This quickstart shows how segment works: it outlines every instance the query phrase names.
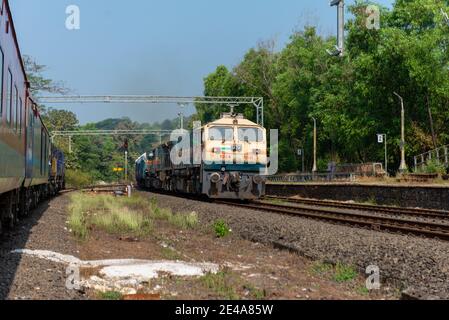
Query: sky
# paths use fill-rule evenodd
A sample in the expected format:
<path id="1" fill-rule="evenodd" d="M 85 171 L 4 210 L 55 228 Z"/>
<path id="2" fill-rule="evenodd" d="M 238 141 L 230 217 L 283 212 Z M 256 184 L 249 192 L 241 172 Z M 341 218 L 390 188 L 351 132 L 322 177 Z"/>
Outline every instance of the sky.
<path id="1" fill-rule="evenodd" d="M 323 36 L 336 34 L 336 9 L 329 7 L 329 0 L 125 0 L 9 0 L 22 54 L 32 55 L 39 63 L 48 66 L 44 76 L 57 81 L 63 81 L 73 94 L 86 95 L 158 95 L 197 96 L 203 94 L 203 78 L 222 64 L 232 68 L 239 63 L 248 49 L 256 46 L 258 42 L 275 38 L 279 49 L 285 46 L 291 34 L 305 25 L 315 25 Z M 74 111 L 82 124 L 99 121 L 109 118 L 129 117 L 135 121 L 151 123 L 176 118 L 179 111 L 178 105 L 165 105 L 82 104 L 84 105 L 49 105 Z M 80 30 L 70 30 L 66 29 L 66 8 L 70 5 L 77 5 L 80 10 Z M 381 4 L 390 8 L 394 0 L 377 0 Z M 194 107 L 190 105 L 185 112 L 188 116 L 194 112 Z M 353 0 L 347 0 L 346 4 L 353 4 Z"/>

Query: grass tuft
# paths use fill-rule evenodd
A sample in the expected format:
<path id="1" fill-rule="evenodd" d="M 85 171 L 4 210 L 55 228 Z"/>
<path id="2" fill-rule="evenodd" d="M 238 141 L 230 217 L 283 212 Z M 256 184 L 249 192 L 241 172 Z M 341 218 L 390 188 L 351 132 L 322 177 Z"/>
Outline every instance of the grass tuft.
<path id="1" fill-rule="evenodd" d="M 317 275 L 323 275 L 327 277 L 331 277 L 335 281 L 339 283 L 350 282 L 357 278 L 358 274 L 357 270 L 352 266 L 348 265 L 338 262 L 335 266 L 331 264 L 327 263 L 319 262 L 315 262 L 312 267 L 312 272 Z"/>
<path id="2" fill-rule="evenodd" d="M 334 279 L 335 281 L 340 283 L 352 281 L 356 278 L 358 274 L 354 267 L 340 263 L 336 263 L 338 264 L 335 266 L 335 270 Z"/>
<path id="3" fill-rule="evenodd" d="M 156 199 L 147 199 L 136 194 L 132 198 L 124 197 L 114 197 L 110 195 L 92 195 L 81 193 L 71 194 L 71 202 L 69 206 L 69 225 L 75 237 L 81 240 L 86 240 L 89 235 L 89 231 L 93 228 L 98 228 L 112 234 L 121 234 L 143 237 L 152 233 L 154 220 L 163 220 L 167 221 L 172 225 L 184 229 L 195 228 L 198 223 L 198 215 L 194 212 L 187 214 L 173 214 L 172 210 L 159 208 Z"/>
<path id="4" fill-rule="evenodd" d="M 230 276 L 227 272 L 222 271 L 215 274 L 209 273 L 201 278 L 202 283 L 209 289 L 213 291 L 221 297 L 228 300 L 238 300 L 239 297 L 234 287 L 232 286 Z"/>
<path id="5" fill-rule="evenodd" d="M 107 292 L 99 292 L 98 295 L 101 300 L 107 300 L 116 301 L 121 300 L 123 299 L 123 295 L 119 292 L 111 291 Z"/>

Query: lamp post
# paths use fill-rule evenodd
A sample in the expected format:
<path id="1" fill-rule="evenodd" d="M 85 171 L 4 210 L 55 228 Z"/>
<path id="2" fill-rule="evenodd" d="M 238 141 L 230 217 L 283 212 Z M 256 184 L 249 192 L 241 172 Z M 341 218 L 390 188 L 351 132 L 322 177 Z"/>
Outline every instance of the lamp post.
<path id="1" fill-rule="evenodd" d="M 316 118 L 312 117 L 312 118 L 314 122 L 314 140 L 313 145 L 314 143 L 313 160 L 313 167 L 312 172 L 315 173 L 318 171 L 317 166 L 317 123 Z"/>
<path id="2" fill-rule="evenodd" d="M 184 103 L 180 103 L 178 104 L 180 107 L 181 111 L 178 115 L 180 119 L 180 129 L 183 130 L 184 130 L 184 116 L 183 109 L 188 105 Z"/>
<path id="3" fill-rule="evenodd" d="M 407 171 L 407 165 L 405 159 L 405 111 L 403 98 L 397 93 L 395 92 L 393 93 L 400 99 L 401 105 L 401 141 L 400 145 L 401 149 L 401 162 L 399 170 L 401 174 Z"/>

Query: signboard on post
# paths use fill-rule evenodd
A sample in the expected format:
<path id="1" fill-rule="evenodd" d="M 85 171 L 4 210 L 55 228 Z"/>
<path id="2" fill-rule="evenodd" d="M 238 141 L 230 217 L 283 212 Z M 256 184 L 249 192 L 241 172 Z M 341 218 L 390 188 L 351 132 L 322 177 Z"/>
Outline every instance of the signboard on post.
<path id="1" fill-rule="evenodd" d="M 384 143 L 384 135 L 383 134 L 379 134 L 377 135 L 378 141 L 378 143 L 382 143 L 380 144 Z"/>
<path id="2" fill-rule="evenodd" d="M 380 144 L 384 144 L 385 146 L 385 166 L 384 168 L 387 175 L 388 175 L 388 156 L 387 151 L 388 153 L 387 146 L 387 135 L 385 134 L 377 134 L 378 143 Z"/>

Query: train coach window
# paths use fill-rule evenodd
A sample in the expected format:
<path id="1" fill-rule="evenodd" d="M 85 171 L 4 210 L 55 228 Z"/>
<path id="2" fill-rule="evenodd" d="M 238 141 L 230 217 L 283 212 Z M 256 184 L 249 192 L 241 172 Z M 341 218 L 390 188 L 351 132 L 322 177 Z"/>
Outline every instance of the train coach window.
<path id="1" fill-rule="evenodd" d="M 233 141 L 234 139 L 234 129 L 231 127 L 213 127 L 209 129 L 209 140 L 212 141 Z"/>
<path id="2" fill-rule="evenodd" d="M 12 86 L 13 80 L 11 71 L 8 68 L 8 76 L 7 89 L 6 96 L 7 94 L 6 107 L 7 121 L 11 126 L 12 118 Z"/>
<path id="3" fill-rule="evenodd" d="M 0 68 L 1 66 L 0 75 L 0 118 L 3 114 L 3 85 L 4 67 L 4 54 L 2 49 L 0 47 Z"/>
<path id="4" fill-rule="evenodd" d="M 264 139 L 262 130 L 258 128 L 244 127 L 242 127 L 238 129 L 238 135 L 239 141 L 256 142 L 263 142 Z"/>

